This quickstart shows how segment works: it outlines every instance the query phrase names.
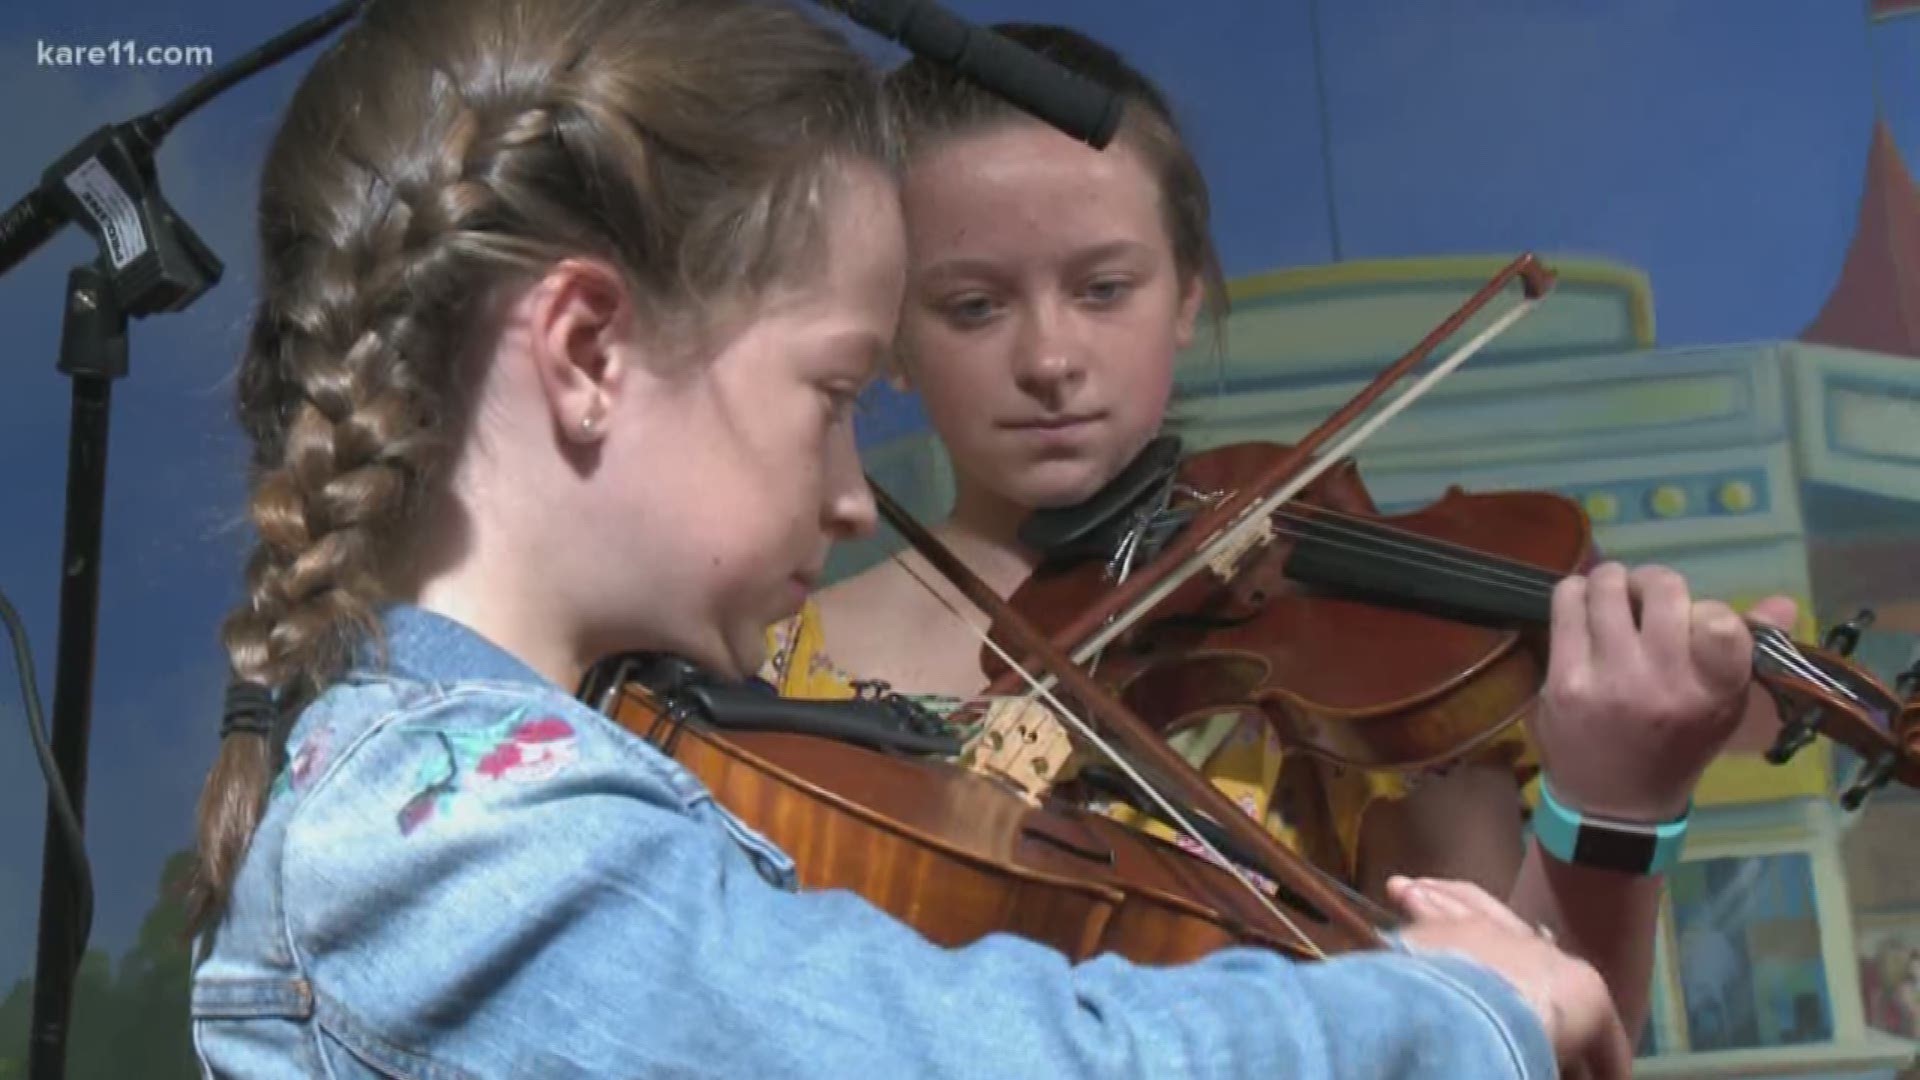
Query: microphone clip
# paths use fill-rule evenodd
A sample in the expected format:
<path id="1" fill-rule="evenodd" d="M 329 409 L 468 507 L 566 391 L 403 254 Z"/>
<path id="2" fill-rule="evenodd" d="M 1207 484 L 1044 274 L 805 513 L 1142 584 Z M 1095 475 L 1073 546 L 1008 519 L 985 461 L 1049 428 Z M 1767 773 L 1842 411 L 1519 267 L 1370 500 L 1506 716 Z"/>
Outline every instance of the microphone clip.
<path id="1" fill-rule="evenodd" d="M 221 279 L 223 263 L 165 200 L 153 164 L 153 141 L 141 130 L 148 118 L 99 127 L 46 170 L 36 200 L 44 211 L 81 225 L 95 238 L 100 250 L 100 268 L 111 283 L 111 305 L 129 317 L 184 310 Z"/>

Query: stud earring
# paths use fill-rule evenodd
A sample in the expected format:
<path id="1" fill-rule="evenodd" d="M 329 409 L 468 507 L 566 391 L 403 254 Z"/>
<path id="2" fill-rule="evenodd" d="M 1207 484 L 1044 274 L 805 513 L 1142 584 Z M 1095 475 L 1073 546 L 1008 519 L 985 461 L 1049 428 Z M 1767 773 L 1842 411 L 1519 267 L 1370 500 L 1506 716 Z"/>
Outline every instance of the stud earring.
<path id="1" fill-rule="evenodd" d="M 592 435 L 595 428 L 596 420 L 594 416 L 590 414 L 582 417 L 580 421 L 580 428 L 583 435 Z"/>

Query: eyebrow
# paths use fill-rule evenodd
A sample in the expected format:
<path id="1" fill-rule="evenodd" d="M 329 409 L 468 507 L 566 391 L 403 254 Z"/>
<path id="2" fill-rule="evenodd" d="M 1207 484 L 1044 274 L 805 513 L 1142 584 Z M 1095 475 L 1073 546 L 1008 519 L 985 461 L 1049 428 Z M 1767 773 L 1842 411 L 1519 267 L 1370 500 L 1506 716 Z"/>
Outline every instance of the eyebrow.
<path id="1" fill-rule="evenodd" d="M 935 262 L 920 273 L 924 281 L 936 283 L 958 277 L 992 277 L 999 271 L 998 266 L 989 260 L 962 256 Z M 1123 238 L 1104 242 L 1080 249 L 1072 253 L 1066 261 L 1068 267 L 1078 268 L 1120 257 L 1149 251 L 1148 245 L 1135 240 Z"/>
<path id="2" fill-rule="evenodd" d="M 1068 261 L 1069 265 L 1077 267 L 1106 261 L 1123 256 L 1146 253 L 1151 250 L 1146 244 L 1130 239 L 1118 239 L 1089 247 L 1076 252 Z"/>

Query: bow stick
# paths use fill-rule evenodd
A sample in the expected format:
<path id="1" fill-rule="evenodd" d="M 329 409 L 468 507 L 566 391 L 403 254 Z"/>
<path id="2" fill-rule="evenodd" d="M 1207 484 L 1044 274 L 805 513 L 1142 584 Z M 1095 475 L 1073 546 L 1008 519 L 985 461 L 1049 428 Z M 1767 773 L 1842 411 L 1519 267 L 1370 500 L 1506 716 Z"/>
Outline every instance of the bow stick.
<path id="1" fill-rule="evenodd" d="M 1529 312 L 1551 286 L 1554 276 L 1529 253 L 1518 257 L 1405 356 L 1375 377 L 1363 390 L 1301 440 L 1265 476 L 1200 519 L 1151 570 L 1132 580 L 1074 623 L 1058 640 L 1073 642 L 1104 621 L 1111 631 L 1070 659 L 916 521 L 869 476 L 879 510 L 916 550 L 1028 654 L 1030 664 L 1037 660 L 1048 681 L 1044 684 L 1010 656 L 1001 656 L 1068 720 L 1138 782 L 1210 856 L 1231 872 L 1232 866 L 1126 758 L 1105 745 L 1090 726 L 1048 692 L 1054 678 L 1101 721 L 1101 726 L 1189 804 L 1204 813 L 1270 875 L 1323 912 L 1354 948 L 1374 947 L 1381 941 L 1376 927 L 1340 894 L 1351 893 L 1279 843 L 1077 665 L 1126 627 L 1111 620 L 1125 608 L 1128 624 L 1230 545 L 1267 524 L 1266 516 L 1509 326 Z M 1487 304 L 1516 276 L 1522 279 L 1526 299 L 1472 339 L 1305 472 L 1298 473 L 1308 456 Z M 1261 892 L 1253 890 L 1317 955 L 1321 951 Z M 1006 692 L 998 679 L 988 693 Z M 976 631 L 991 647 L 999 648 L 984 632 Z"/>

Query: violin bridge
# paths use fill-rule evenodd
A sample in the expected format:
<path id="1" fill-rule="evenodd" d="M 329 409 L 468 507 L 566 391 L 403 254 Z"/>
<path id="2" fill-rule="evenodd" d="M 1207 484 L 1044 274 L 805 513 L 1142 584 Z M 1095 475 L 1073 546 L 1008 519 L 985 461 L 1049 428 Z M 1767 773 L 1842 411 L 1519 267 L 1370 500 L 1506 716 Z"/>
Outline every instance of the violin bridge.
<path id="1" fill-rule="evenodd" d="M 1045 704 L 1026 697 L 1004 697 L 990 702 L 980 727 L 963 751 L 962 761 L 973 770 L 1005 779 L 1030 800 L 1037 800 L 1078 769 L 1078 752 L 1066 729 Z"/>
<path id="2" fill-rule="evenodd" d="M 1235 532 L 1209 562 L 1209 569 L 1222 581 L 1230 580 L 1241 561 L 1252 550 L 1270 543 L 1275 535 L 1270 516 L 1263 515 L 1255 521 L 1245 523 L 1237 527 Z"/>

